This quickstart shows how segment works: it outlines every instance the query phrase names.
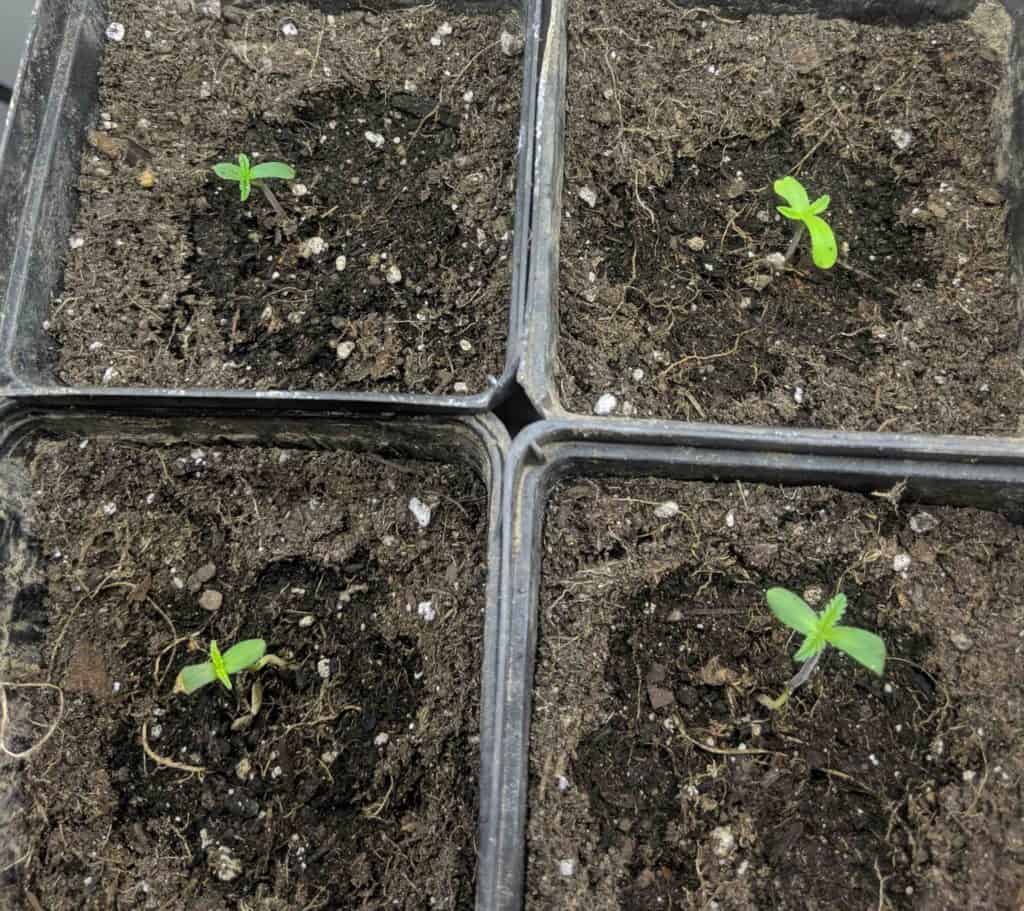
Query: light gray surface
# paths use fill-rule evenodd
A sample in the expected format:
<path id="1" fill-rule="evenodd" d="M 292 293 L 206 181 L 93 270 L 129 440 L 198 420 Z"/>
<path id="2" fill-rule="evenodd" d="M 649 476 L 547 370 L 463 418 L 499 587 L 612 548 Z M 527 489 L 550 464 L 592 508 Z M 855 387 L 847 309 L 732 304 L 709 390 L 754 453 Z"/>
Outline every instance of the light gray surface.
<path id="1" fill-rule="evenodd" d="M 20 59 L 24 51 L 34 0 L 0 0 L 0 82 L 11 88 L 15 80 Z M 6 105 L 0 104 L 0 131 L 3 127 L 2 119 L 6 111 Z"/>

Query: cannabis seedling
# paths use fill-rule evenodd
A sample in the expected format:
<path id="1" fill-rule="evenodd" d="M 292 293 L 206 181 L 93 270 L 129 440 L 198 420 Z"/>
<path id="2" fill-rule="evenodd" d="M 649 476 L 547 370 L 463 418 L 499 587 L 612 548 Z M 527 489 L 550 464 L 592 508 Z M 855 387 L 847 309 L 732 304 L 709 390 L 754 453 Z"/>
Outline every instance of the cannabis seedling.
<path id="1" fill-rule="evenodd" d="M 786 201 L 788 205 L 777 207 L 778 212 L 788 219 L 798 222 L 798 227 L 783 260 L 788 263 L 795 252 L 805 229 L 810 234 L 812 258 L 817 267 L 824 270 L 830 269 L 837 262 L 837 249 L 836 240 L 831 228 L 820 216 L 829 206 L 830 198 L 827 194 L 818 197 L 812 204 L 803 185 L 795 177 L 787 176 L 774 182 L 774 192 Z"/>
<path id="2" fill-rule="evenodd" d="M 885 642 L 875 634 L 858 628 L 837 625 L 846 610 L 847 600 L 843 592 L 834 596 L 820 613 L 816 614 L 802 598 L 789 590 L 775 587 L 765 593 L 770 610 L 780 621 L 806 637 L 794 657 L 795 661 L 805 663 L 802 669 L 787 683 L 783 692 L 777 699 L 760 696 L 761 703 L 772 709 L 782 708 L 792 693 L 809 678 L 828 644 L 836 647 L 879 676 L 883 673 L 886 655 Z"/>
<path id="3" fill-rule="evenodd" d="M 231 675 L 248 670 L 258 670 L 268 664 L 281 666 L 285 663 L 275 656 L 266 654 L 266 642 L 262 639 L 252 639 L 238 642 L 222 654 L 215 640 L 210 642 L 210 661 L 184 667 L 176 679 L 174 691 L 189 694 L 218 679 L 226 689 L 232 690 Z"/>
<path id="4" fill-rule="evenodd" d="M 217 176 L 225 180 L 234 181 L 239 184 L 241 202 L 246 202 L 250 194 L 251 187 L 254 183 L 267 193 L 270 191 L 260 181 L 267 179 L 278 179 L 291 180 L 295 178 L 295 172 L 289 165 L 274 161 L 262 163 L 252 166 L 248 157 L 244 154 L 238 154 L 238 165 L 224 162 L 216 164 L 213 169 Z M 281 208 L 277 204 L 274 208 Z"/>

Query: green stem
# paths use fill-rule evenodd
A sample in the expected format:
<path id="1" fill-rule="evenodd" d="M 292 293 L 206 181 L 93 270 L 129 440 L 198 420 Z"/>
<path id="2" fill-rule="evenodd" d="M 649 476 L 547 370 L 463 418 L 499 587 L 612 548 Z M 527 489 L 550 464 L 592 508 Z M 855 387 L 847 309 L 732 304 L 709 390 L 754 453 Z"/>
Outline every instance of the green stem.
<path id="1" fill-rule="evenodd" d="M 283 208 L 279 202 L 275 194 L 271 191 L 269 187 L 261 181 L 254 181 L 260 188 L 280 219 L 284 220 L 287 216 Z"/>
<path id="2" fill-rule="evenodd" d="M 805 662 L 800 669 L 786 684 L 782 693 L 775 699 L 762 695 L 758 697 L 759 703 L 776 712 L 785 705 L 792 694 L 810 678 L 817 666 L 824 649 L 822 649 Z"/>
<path id="3" fill-rule="evenodd" d="M 797 229 L 793 236 L 785 254 L 784 259 L 785 266 L 789 264 L 795 254 L 801 240 L 802 240 L 805 229 L 804 222 L 799 222 Z"/>

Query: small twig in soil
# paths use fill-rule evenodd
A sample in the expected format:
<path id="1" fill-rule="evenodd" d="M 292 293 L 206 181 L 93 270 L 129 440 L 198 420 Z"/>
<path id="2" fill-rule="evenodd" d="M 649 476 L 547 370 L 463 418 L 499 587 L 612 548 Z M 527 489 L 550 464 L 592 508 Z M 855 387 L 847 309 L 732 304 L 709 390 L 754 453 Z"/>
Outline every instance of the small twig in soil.
<path id="1" fill-rule="evenodd" d="M 176 649 L 177 645 L 194 640 L 195 636 L 190 635 L 175 638 L 172 642 L 165 646 L 156 659 L 154 669 L 154 680 L 161 681 L 166 674 L 166 668 L 162 675 L 160 673 L 160 666 L 164 655 L 169 651 Z"/>
<path id="2" fill-rule="evenodd" d="M 818 149 L 823 143 L 827 137 L 827 135 L 820 138 L 817 142 L 800 160 L 789 172 L 790 175 L 795 176 L 799 174 L 801 168 L 806 162 Z"/>
<path id="3" fill-rule="evenodd" d="M 683 388 L 682 393 L 689 403 L 696 411 L 700 420 L 706 420 L 706 415 L 704 411 L 693 395 L 689 391 Z"/>
<path id="4" fill-rule="evenodd" d="M 602 38 L 602 43 L 605 48 L 604 62 L 609 72 L 612 84 L 613 97 L 615 101 L 619 117 L 619 135 L 616 141 L 621 141 L 626 129 L 621 100 L 614 68 L 611 63 L 609 58 L 607 42 Z"/>
<path id="5" fill-rule="evenodd" d="M 939 725 L 944 718 L 946 710 L 951 703 L 947 689 L 935 676 L 922 666 L 906 658 L 892 656 L 887 660 L 906 664 L 929 678 L 936 691 L 941 691 L 945 701 L 943 705 L 933 711 L 920 723 L 919 727 L 923 728 L 930 724 L 936 716 L 940 717 Z"/>
<path id="6" fill-rule="evenodd" d="M 177 770 L 195 774 L 205 774 L 207 769 L 203 767 L 180 763 L 155 753 L 151 748 L 148 741 L 147 730 L 148 721 L 143 723 L 141 731 L 141 740 L 144 753 L 157 765 Z"/>
<path id="7" fill-rule="evenodd" d="M 171 631 L 172 635 L 172 641 L 171 648 L 174 649 L 179 640 L 176 628 L 172 620 L 154 600 L 147 595 L 146 600 L 160 615 L 167 624 Z M 159 662 L 159 657 L 154 670 L 154 679 L 158 684 L 163 678 L 158 676 Z M 174 656 L 173 652 L 170 660 L 173 662 Z"/>
<path id="8" fill-rule="evenodd" d="M 500 45 L 500 41 L 496 41 L 486 45 L 472 57 L 459 73 L 454 76 L 451 80 L 454 84 L 458 83 L 476 60 L 486 52 L 491 49 Z"/>
<path id="9" fill-rule="evenodd" d="M 0 753 L 10 759 L 16 760 L 27 759 L 36 753 L 55 733 L 63 717 L 64 711 L 64 696 L 61 688 L 51 683 L 36 682 L 24 683 L 12 683 L 0 679 Z M 18 752 L 9 750 L 6 745 L 6 737 L 9 720 L 8 705 L 6 691 L 8 689 L 51 689 L 57 692 L 58 704 L 57 717 L 39 740 L 26 750 Z M 3 633 L 3 639 L 0 643 L 0 657 L 6 653 L 10 640 L 9 628 L 5 625 L 0 628 Z"/>
<path id="10" fill-rule="evenodd" d="M 647 214 L 650 218 L 653 224 L 657 224 L 657 219 L 653 211 L 644 202 L 640 196 L 639 191 L 639 170 L 634 172 L 634 194 L 638 204 Z"/>
<path id="11" fill-rule="evenodd" d="M 879 866 L 877 856 L 874 862 L 874 868 L 879 882 L 878 905 L 878 911 L 884 911 L 886 903 L 885 886 L 885 882 L 888 877 L 882 875 Z"/>
<path id="12" fill-rule="evenodd" d="M 323 21 L 323 25 L 318 36 L 315 51 L 308 74 L 311 78 L 315 70 L 316 66 L 319 61 L 323 37 L 327 27 L 327 20 L 325 16 Z"/>
<path id="13" fill-rule="evenodd" d="M 753 747 L 741 749 L 735 748 L 718 748 L 702 743 L 690 736 L 687 732 L 680 716 L 676 714 L 672 716 L 676 731 L 681 736 L 693 745 L 704 751 L 718 755 L 735 756 L 764 755 L 789 755 L 777 751 Z"/>
<path id="14" fill-rule="evenodd" d="M 882 491 L 872 491 L 870 495 L 888 502 L 895 512 L 899 513 L 899 505 L 907 486 L 907 480 L 905 479 L 893 485 L 890 489 Z"/>
<path id="15" fill-rule="evenodd" d="M 884 291 L 895 296 L 897 293 L 896 289 L 890 285 L 882 285 L 877 277 L 845 262 L 840 261 L 837 264 L 845 270 L 856 275 L 865 280 L 881 286 Z"/>
<path id="16" fill-rule="evenodd" d="M 700 362 L 708 361 L 730 356 L 737 352 L 740 340 L 745 336 L 756 330 L 750 329 L 742 332 L 737 335 L 733 345 L 730 349 L 709 355 L 697 355 L 695 354 L 687 355 L 665 368 L 659 375 L 659 379 L 665 376 L 684 364 L 693 360 Z"/>
<path id="17" fill-rule="evenodd" d="M 696 15 L 703 14 L 719 22 L 730 25 L 742 23 L 742 19 L 731 19 L 720 16 L 712 10 L 707 8 L 696 7 L 688 10 L 681 16 L 685 19 L 695 18 Z M 677 8 L 675 3 L 672 3 L 673 8 Z"/>
<path id="18" fill-rule="evenodd" d="M 363 816 L 368 819 L 378 819 L 386 807 L 394 790 L 395 783 L 394 778 L 390 778 L 389 788 L 383 798 L 372 809 L 363 809 Z"/>
<path id="19" fill-rule="evenodd" d="M 861 783 L 848 774 L 839 770 L 823 767 L 816 767 L 816 771 L 819 771 L 831 777 L 839 778 L 849 783 L 865 794 L 871 795 L 875 793 L 874 791 Z"/>
<path id="20" fill-rule="evenodd" d="M 21 760 L 30 758 L 49 740 L 56 731 L 63 717 L 64 711 L 64 697 L 62 689 L 51 683 L 16 683 L 0 680 L 0 753 L 12 760 Z M 57 717 L 49 726 L 44 735 L 30 747 L 25 750 L 16 752 L 8 749 L 6 743 L 6 737 L 9 720 L 6 689 L 31 689 L 52 689 L 57 693 L 58 699 Z"/>
<path id="21" fill-rule="evenodd" d="M 417 138 L 425 125 L 431 118 L 435 118 L 440 110 L 440 102 L 438 102 L 432 110 L 422 118 L 417 127 L 407 140 L 406 145 L 406 151 L 411 150 L 412 144 Z"/>
<path id="22" fill-rule="evenodd" d="M 986 753 L 983 744 L 979 738 L 978 744 L 982 757 L 984 767 L 981 779 L 975 792 L 974 798 L 964 814 L 968 816 L 972 815 L 979 801 L 986 786 L 989 775 L 989 767 Z"/>

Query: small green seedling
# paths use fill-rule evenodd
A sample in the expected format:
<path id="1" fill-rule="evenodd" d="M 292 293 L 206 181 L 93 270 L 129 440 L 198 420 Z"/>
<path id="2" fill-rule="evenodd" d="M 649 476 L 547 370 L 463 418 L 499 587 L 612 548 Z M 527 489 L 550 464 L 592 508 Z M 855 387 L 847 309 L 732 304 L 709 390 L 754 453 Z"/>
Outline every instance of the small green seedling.
<path id="1" fill-rule="evenodd" d="M 262 639 L 251 639 L 238 642 L 222 654 L 215 640 L 210 642 L 210 660 L 199 664 L 186 666 L 179 674 L 175 683 L 174 691 L 189 694 L 218 679 L 227 690 L 232 690 L 231 675 L 248 670 L 258 670 L 267 664 L 277 664 L 284 663 L 274 656 L 266 654 L 266 642 Z"/>
<path id="2" fill-rule="evenodd" d="M 782 695 L 775 700 L 762 696 L 759 701 L 770 708 L 779 709 L 784 705 L 793 691 L 807 680 L 828 644 L 836 647 L 876 674 L 883 675 L 886 655 L 886 645 L 878 635 L 858 628 L 836 625 L 846 611 L 847 599 L 842 592 L 831 599 L 819 615 L 800 597 L 789 590 L 775 587 L 767 590 L 766 597 L 769 607 L 778 620 L 806 637 L 794 657 L 795 661 L 804 663 L 804 668 L 787 683 Z"/>
<path id="3" fill-rule="evenodd" d="M 789 261 L 794 253 L 805 227 L 810 236 L 812 256 L 815 265 L 824 271 L 833 267 L 837 260 L 837 246 L 835 237 L 831 228 L 820 216 L 829 206 L 830 198 L 827 194 L 818 197 L 812 204 L 803 185 L 795 177 L 787 176 L 774 182 L 774 192 L 785 200 L 789 205 L 777 207 L 778 212 L 788 219 L 798 222 L 799 226 L 784 260 Z"/>
<path id="4" fill-rule="evenodd" d="M 258 182 L 267 179 L 278 179 L 291 180 L 295 178 L 295 172 L 289 165 L 274 161 L 262 163 L 252 166 L 248 157 L 244 154 L 238 154 L 238 165 L 227 163 L 217 163 L 213 169 L 217 176 L 226 180 L 238 182 L 241 201 L 244 202 L 248 199 L 253 183 L 263 186 Z"/>

